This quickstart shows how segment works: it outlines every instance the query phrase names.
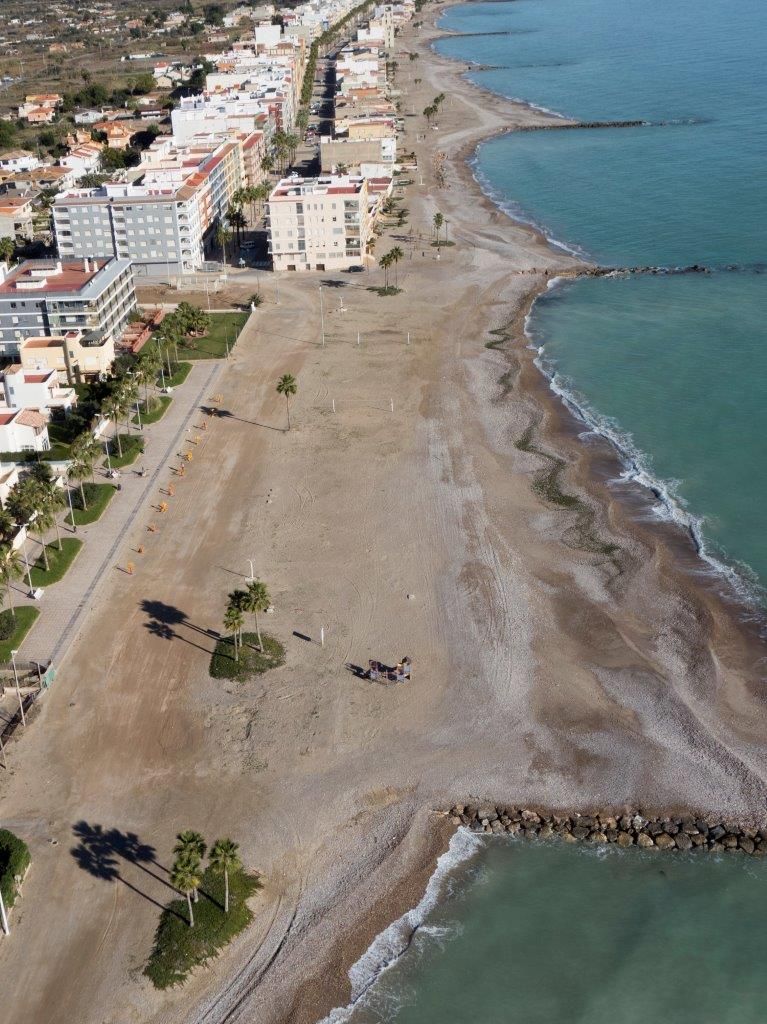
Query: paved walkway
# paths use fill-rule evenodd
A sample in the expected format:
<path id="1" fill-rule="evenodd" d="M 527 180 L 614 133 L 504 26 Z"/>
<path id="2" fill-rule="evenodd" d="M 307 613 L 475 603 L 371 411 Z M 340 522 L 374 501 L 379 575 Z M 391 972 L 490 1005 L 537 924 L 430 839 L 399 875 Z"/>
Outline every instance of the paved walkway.
<path id="1" fill-rule="evenodd" d="M 63 526 L 61 536 L 78 536 L 84 543 L 73 564 L 63 579 L 46 590 L 39 604 L 41 614 L 20 647 L 19 660 L 51 661 L 58 667 L 77 634 L 102 582 L 111 574 L 120 571 L 131 559 L 128 549 L 129 532 L 142 511 L 158 500 L 158 483 L 167 480 L 169 464 L 178 464 L 176 453 L 199 408 L 209 397 L 218 377 L 226 363 L 222 360 L 195 362 L 186 382 L 174 392 L 173 400 L 163 418 L 143 430 L 146 446 L 146 454 L 121 472 L 122 489 L 114 497 L 100 519 L 93 524 L 78 527 L 76 535 Z M 38 557 L 39 547 L 33 540 L 28 547 L 30 559 Z M 26 581 L 20 581 L 15 588 L 26 593 Z M 143 465 L 148 475 L 143 478 L 135 471 Z"/>

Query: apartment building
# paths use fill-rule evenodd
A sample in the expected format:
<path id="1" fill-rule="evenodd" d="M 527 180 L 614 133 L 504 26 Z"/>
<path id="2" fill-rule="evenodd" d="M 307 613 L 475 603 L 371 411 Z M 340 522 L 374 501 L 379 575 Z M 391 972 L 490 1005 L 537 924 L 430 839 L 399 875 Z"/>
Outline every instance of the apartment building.
<path id="1" fill-rule="evenodd" d="M 28 337 L 19 343 L 19 360 L 25 371 L 34 372 L 55 371 L 59 382 L 74 385 L 90 378 L 99 377 L 108 373 L 115 358 L 115 338 L 109 335 L 101 345 L 86 344 L 82 330 L 74 329 L 60 335 Z M 126 325 L 126 333 L 131 325 Z"/>
<path id="2" fill-rule="evenodd" d="M 271 193 L 268 204 L 269 247 L 275 270 L 337 270 L 363 264 L 372 224 L 367 180 L 347 175 L 306 179 L 297 177 L 282 179 Z"/>
<path id="3" fill-rule="evenodd" d="M 28 260 L 6 273 L 0 263 L 0 357 L 18 356 L 21 343 L 27 338 L 59 336 L 76 329 L 81 332 L 84 345 L 97 347 L 113 345 L 137 305 L 130 260 L 112 259 L 48 260 Z"/>
<path id="4" fill-rule="evenodd" d="M 97 256 L 132 260 L 136 276 L 159 277 L 176 276 L 199 269 L 205 258 L 205 244 L 217 220 L 225 215 L 236 189 L 260 181 L 260 155 L 263 151 L 263 134 L 251 132 L 194 137 L 182 146 L 172 137 L 159 137 L 143 155 L 137 177 L 131 182 L 107 182 L 98 188 L 69 190 L 58 195 L 53 204 L 53 217 L 59 253 L 62 258 Z"/>
<path id="5" fill-rule="evenodd" d="M 21 194 L 10 192 L 0 196 L 0 237 L 7 237 L 24 240 L 32 239 L 34 231 L 33 227 L 34 205 L 40 193 L 34 191 Z"/>

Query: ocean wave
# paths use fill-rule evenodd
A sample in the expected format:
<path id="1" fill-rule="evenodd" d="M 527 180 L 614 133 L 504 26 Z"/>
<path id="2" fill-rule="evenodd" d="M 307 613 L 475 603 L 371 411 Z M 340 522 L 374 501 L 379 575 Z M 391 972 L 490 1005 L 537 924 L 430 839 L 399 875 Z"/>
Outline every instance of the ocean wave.
<path id="1" fill-rule="evenodd" d="M 594 410 L 568 379 L 559 375 L 554 364 L 546 360 L 545 347 L 540 338 L 536 339 L 531 329 L 533 310 L 525 317 L 524 332 L 530 345 L 536 352 L 534 363 L 547 380 L 550 388 L 572 415 L 585 424 L 589 432 L 608 440 L 618 455 L 622 468 L 617 482 L 631 482 L 649 491 L 656 500 L 649 510 L 651 517 L 663 522 L 672 522 L 687 532 L 706 571 L 723 578 L 741 599 L 750 605 L 764 606 L 766 595 L 752 571 L 747 567 L 728 563 L 708 546 L 704 531 L 705 517 L 689 512 L 684 498 L 679 493 L 680 481 L 663 479 L 653 472 L 650 457 L 637 446 L 631 434 L 620 427 L 616 421 Z M 547 292 L 564 279 L 559 278 L 548 281 Z"/>
<path id="2" fill-rule="evenodd" d="M 482 837 L 464 828 L 459 828 L 452 837 L 447 851 L 439 857 L 435 870 L 430 879 L 423 897 L 416 907 L 408 911 L 378 935 L 368 949 L 349 971 L 352 993 L 351 1001 L 347 1006 L 334 1008 L 319 1024 L 341 1024 L 348 1021 L 356 1005 L 382 975 L 395 964 L 410 946 L 416 933 L 423 932 L 436 942 L 445 941 L 450 931 L 442 927 L 425 925 L 426 918 L 438 903 L 444 892 L 447 878 L 456 867 L 476 854 L 483 844 Z"/>

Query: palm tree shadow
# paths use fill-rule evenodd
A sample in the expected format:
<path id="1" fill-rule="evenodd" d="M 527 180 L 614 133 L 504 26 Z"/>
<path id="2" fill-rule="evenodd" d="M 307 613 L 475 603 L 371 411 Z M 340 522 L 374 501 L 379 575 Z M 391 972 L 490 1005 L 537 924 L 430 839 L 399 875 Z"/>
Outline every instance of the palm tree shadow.
<path id="1" fill-rule="evenodd" d="M 92 825 L 82 819 L 74 825 L 72 831 L 79 843 L 69 851 L 80 868 L 94 877 L 107 882 L 119 881 L 128 888 L 161 910 L 170 909 L 126 879 L 120 872 L 120 858 L 137 867 L 176 893 L 175 887 L 144 865 L 155 862 L 155 848 L 141 842 L 135 833 L 124 833 L 115 828 L 105 830 L 100 824 Z M 175 911 L 169 910 L 180 919 L 185 919 Z"/>
<path id="2" fill-rule="evenodd" d="M 156 600 L 143 599 L 140 606 L 147 616 L 145 627 L 153 636 L 169 640 L 178 639 L 208 654 L 214 653 L 180 633 L 178 627 L 185 627 L 217 641 L 220 635 L 215 631 L 198 626 L 189 620 L 184 612 L 175 607 Z"/>

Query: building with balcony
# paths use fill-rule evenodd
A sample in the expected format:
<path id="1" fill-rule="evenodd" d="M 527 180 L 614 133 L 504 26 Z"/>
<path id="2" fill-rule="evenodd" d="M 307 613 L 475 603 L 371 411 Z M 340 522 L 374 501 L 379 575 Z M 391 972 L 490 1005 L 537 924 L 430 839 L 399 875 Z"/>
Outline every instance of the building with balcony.
<path id="1" fill-rule="evenodd" d="M 337 270 L 363 264 L 372 224 L 367 181 L 361 177 L 331 175 L 317 178 L 289 178 L 281 180 L 271 194 L 268 203 L 269 246 L 275 270 Z"/>
<path id="2" fill-rule="evenodd" d="M 135 291 L 130 259 L 92 259 L 28 260 L 7 272 L 0 267 L 0 357 L 18 357 L 21 344 L 26 338 L 59 337 L 74 329 L 81 332 L 83 345 L 96 347 L 113 345 L 136 307 Z"/>
<path id="3" fill-rule="evenodd" d="M 5 452 L 34 451 L 46 451 L 50 449 L 50 442 L 47 427 L 47 421 L 41 414 L 33 410 L 25 409 L 16 409 L 8 411 L 0 411 L 0 451 Z"/>
<path id="4" fill-rule="evenodd" d="M 25 371 L 34 372 L 55 371 L 60 382 L 74 385 L 90 378 L 99 377 L 108 373 L 115 358 L 115 339 L 111 335 L 100 345 L 85 344 L 82 330 L 74 329 L 60 335 L 29 337 L 19 343 L 19 359 Z"/>

